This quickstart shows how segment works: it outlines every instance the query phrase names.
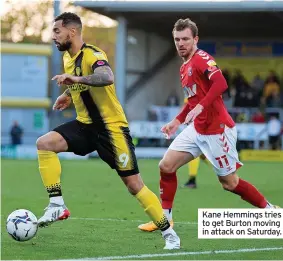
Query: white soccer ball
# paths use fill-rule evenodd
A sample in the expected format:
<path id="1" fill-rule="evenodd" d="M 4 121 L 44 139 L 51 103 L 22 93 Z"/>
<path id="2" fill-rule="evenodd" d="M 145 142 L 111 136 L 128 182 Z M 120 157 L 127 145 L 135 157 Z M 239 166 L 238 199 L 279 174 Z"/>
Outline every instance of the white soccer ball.
<path id="1" fill-rule="evenodd" d="M 14 211 L 9 215 L 7 219 L 6 226 L 7 231 L 12 238 L 17 241 L 25 241 L 29 240 L 35 236 L 38 228 L 36 216 L 30 211 L 25 209 L 19 209 Z"/>

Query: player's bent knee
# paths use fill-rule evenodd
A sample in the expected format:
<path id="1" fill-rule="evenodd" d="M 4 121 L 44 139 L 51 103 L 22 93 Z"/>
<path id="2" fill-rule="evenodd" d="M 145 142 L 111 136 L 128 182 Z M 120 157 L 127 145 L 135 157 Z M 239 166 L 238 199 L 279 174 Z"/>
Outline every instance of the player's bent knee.
<path id="1" fill-rule="evenodd" d="M 130 194 L 134 196 L 137 195 L 142 188 L 142 187 L 134 185 L 135 186 L 129 186 L 127 187 Z"/>
<path id="2" fill-rule="evenodd" d="M 133 175 L 125 177 L 121 177 L 121 178 L 126 186 L 130 194 L 134 195 L 138 194 L 138 193 L 144 186 L 143 180 L 139 174 L 135 174 L 137 175 Z"/>
<path id="3" fill-rule="evenodd" d="M 131 183 L 127 185 L 127 188 L 130 194 L 135 195 L 136 195 L 140 192 L 144 185 L 143 183 Z"/>
<path id="4" fill-rule="evenodd" d="M 37 149 L 40 150 L 48 150 L 49 146 L 48 144 L 48 140 L 43 136 L 42 136 L 38 138 L 36 142 Z"/>
<path id="5" fill-rule="evenodd" d="M 234 184 L 221 183 L 224 190 L 231 191 L 233 191 L 234 190 L 236 186 L 232 185 Z"/>
<path id="6" fill-rule="evenodd" d="M 161 160 L 159 164 L 159 168 L 161 172 L 166 173 L 172 173 L 176 171 L 174 167 L 175 166 L 173 166 L 168 162 L 164 160 Z"/>
<path id="7" fill-rule="evenodd" d="M 66 151 L 68 147 L 66 142 L 60 134 L 55 132 L 50 132 L 42 136 L 37 139 L 36 144 L 38 150 L 43 150 L 47 151 L 60 152 Z"/>
<path id="8" fill-rule="evenodd" d="M 234 173 L 232 174 L 230 174 L 224 177 L 219 177 L 219 180 L 222 185 L 223 189 L 227 190 L 228 191 L 234 191 L 237 186 L 239 181 L 239 177 Z"/>

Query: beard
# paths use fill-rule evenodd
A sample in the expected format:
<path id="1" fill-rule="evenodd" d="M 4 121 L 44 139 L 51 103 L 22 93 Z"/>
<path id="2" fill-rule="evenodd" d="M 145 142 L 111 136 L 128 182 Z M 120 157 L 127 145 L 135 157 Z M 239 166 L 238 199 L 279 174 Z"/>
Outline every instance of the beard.
<path id="1" fill-rule="evenodd" d="M 191 48 L 184 50 L 178 50 L 178 53 L 180 57 L 186 60 L 189 56 L 190 57 L 194 50 L 194 49 L 193 45 Z"/>
<path id="2" fill-rule="evenodd" d="M 186 57 L 190 55 L 192 53 L 193 49 L 194 48 L 189 48 L 191 49 L 183 50 L 179 51 L 179 55 L 182 57 Z"/>
<path id="3" fill-rule="evenodd" d="M 70 50 L 70 48 L 72 44 L 70 40 L 68 38 L 65 43 L 61 43 L 55 42 L 56 45 L 59 51 L 67 51 L 69 48 Z"/>

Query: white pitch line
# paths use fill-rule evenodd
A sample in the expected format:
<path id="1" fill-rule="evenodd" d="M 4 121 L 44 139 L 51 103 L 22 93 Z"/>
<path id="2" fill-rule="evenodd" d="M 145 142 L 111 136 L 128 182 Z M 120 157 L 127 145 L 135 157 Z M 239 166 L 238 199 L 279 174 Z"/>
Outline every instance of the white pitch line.
<path id="1" fill-rule="evenodd" d="M 141 223 L 145 223 L 149 221 L 139 220 L 131 220 L 121 219 L 105 218 L 99 218 L 83 217 L 72 217 L 69 219 L 74 220 L 82 220 L 99 221 L 103 221 L 120 222 L 128 222 Z M 192 225 L 196 225 L 199 223 L 195 222 L 191 222 L 190 221 L 186 222 L 174 222 L 175 224 Z"/>
<path id="2" fill-rule="evenodd" d="M 135 255 L 117 256 L 113 256 L 95 257 L 91 258 L 73 259 L 66 259 L 56 260 L 59 261 L 71 261 L 98 260 L 108 260 L 129 259 L 141 259 L 159 257 L 177 256 L 196 255 L 201 255 L 222 254 L 227 254 L 240 253 L 257 252 L 261 252 L 283 250 L 283 247 L 271 247 L 269 248 L 250 248 L 230 250 L 213 250 L 194 252 L 176 252 L 176 250 L 173 250 L 175 251 L 171 253 L 157 254 L 147 254 Z"/>

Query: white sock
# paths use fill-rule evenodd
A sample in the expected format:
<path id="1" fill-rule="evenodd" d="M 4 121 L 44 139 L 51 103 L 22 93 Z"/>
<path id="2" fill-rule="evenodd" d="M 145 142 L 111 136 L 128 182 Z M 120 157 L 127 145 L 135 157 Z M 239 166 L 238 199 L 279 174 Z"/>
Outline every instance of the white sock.
<path id="1" fill-rule="evenodd" d="M 271 203 L 267 202 L 267 204 L 265 208 L 267 209 L 270 208 L 274 208 L 274 207 Z"/>
<path id="2" fill-rule="evenodd" d="M 172 209 L 163 209 L 164 213 L 167 218 L 169 222 L 172 221 Z"/>
<path id="3" fill-rule="evenodd" d="M 50 197 L 50 203 L 52 204 L 56 204 L 62 206 L 60 205 L 64 205 L 64 201 L 62 196 L 58 196 L 54 197 Z"/>
<path id="4" fill-rule="evenodd" d="M 164 231 L 161 231 L 163 237 L 168 234 L 175 234 L 175 231 L 170 227 Z"/>

